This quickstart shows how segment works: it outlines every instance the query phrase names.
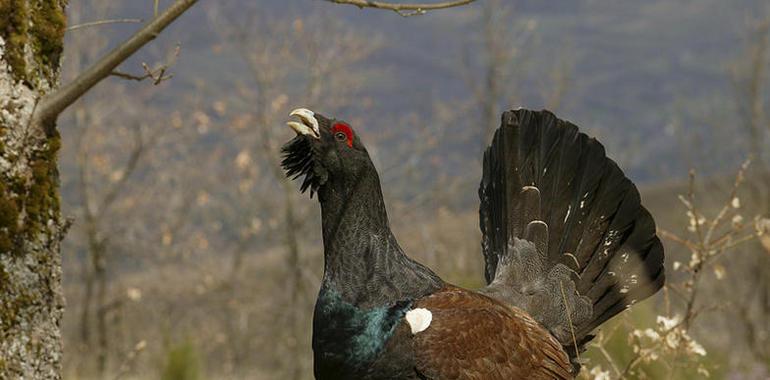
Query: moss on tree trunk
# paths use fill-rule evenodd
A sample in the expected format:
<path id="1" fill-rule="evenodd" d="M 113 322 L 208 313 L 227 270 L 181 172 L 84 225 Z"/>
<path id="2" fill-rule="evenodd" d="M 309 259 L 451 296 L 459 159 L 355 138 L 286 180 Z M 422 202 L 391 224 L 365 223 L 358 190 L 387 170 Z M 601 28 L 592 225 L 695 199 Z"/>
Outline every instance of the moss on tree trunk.
<path id="1" fill-rule="evenodd" d="M 57 159 L 60 141 L 54 126 L 31 125 L 30 119 L 35 106 L 40 97 L 58 86 L 59 67 L 65 24 L 65 0 L 0 0 L 0 378 L 60 379 L 61 358 L 60 323 L 63 309 L 59 244 L 65 229 L 60 213 Z"/>

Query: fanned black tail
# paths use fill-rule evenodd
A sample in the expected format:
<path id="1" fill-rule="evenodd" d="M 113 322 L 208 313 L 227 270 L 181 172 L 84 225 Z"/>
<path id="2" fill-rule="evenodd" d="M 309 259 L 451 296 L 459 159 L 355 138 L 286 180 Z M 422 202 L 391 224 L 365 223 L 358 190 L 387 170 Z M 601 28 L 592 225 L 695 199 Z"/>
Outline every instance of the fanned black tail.
<path id="1" fill-rule="evenodd" d="M 592 330 L 629 306 L 654 294 L 664 283 L 663 248 L 657 236 L 653 218 L 641 204 L 637 189 L 612 160 L 606 157 L 604 147 L 597 141 L 579 132 L 575 125 L 559 119 L 547 111 L 516 110 L 503 113 L 501 125 L 484 155 L 483 175 L 480 187 L 480 225 L 483 235 L 482 247 L 486 263 L 485 274 L 488 286 L 482 291 L 526 310 L 553 333 L 574 357 L 576 346 L 580 347 L 590 340 Z"/>

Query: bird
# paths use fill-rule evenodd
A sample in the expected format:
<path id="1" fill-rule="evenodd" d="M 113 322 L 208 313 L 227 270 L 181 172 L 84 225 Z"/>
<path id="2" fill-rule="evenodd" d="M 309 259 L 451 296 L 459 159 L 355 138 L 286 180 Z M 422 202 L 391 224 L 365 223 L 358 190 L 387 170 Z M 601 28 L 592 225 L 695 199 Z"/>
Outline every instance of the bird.
<path id="1" fill-rule="evenodd" d="M 606 156 L 603 145 L 547 110 L 520 109 L 504 112 L 491 142 L 483 154 L 483 169 L 479 188 L 481 245 L 486 285 L 479 289 L 467 289 L 451 284 L 405 253 L 391 230 L 378 173 L 359 134 L 344 120 L 327 117 L 303 107 L 291 111 L 287 124 L 297 135 L 281 147 L 281 164 L 289 178 L 300 180 L 300 191 L 316 195 L 320 206 L 324 261 L 323 275 L 312 319 L 313 372 L 316 379 L 454 379 L 458 380 L 505 379 L 575 379 L 580 369 L 579 356 L 602 323 L 658 291 L 665 282 L 663 245 L 657 236 L 654 219 L 641 203 L 639 192 L 614 161 Z"/>

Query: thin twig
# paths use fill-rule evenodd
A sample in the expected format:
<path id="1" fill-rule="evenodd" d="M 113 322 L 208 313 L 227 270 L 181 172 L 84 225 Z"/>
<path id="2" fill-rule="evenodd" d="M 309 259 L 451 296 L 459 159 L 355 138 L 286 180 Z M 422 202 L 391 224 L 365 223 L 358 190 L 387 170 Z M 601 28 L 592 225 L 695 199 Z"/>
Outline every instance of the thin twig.
<path id="1" fill-rule="evenodd" d="M 704 240 L 703 239 L 703 233 L 701 225 L 705 219 L 705 217 L 701 215 L 696 206 L 695 196 L 696 192 L 695 187 L 695 172 L 692 168 L 688 174 L 688 202 L 685 204 L 688 205 L 688 211 L 690 211 L 692 216 L 691 216 L 694 220 L 694 225 L 695 231 L 701 244 L 701 248 L 703 248 L 702 244 Z"/>
<path id="2" fill-rule="evenodd" d="M 694 243 L 686 239 L 679 237 L 678 235 L 663 229 L 657 229 L 657 233 L 661 236 L 668 239 L 683 245 L 691 250 L 697 250 L 698 248 Z"/>
<path id="3" fill-rule="evenodd" d="M 682 301 L 686 301 L 689 297 L 688 290 L 684 289 L 682 284 L 676 283 L 666 284 L 665 288 Z M 666 315 L 672 315 L 672 312 L 667 312 Z"/>
<path id="4" fill-rule="evenodd" d="M 724 251 L 728 251 L 734 248 L 739 245 L 750 241 L 756 239 L 757 236 L 754 234 L 751 234 L 747 235 L 732 241 L 731 243 L 727 244 L 720 248 Z"/>
<path id="5" fill-rule="evenodd" d="M 142 136 L 140 126 L 137 126 L 134 131 L 135 137 L 135 141 L 134 146 L 121 170 L 121 174 L 118 180 L 113 183 L 108 189 L 102 199 L 98 209 L 99 213 L 98 220 L 102 218 L 113 203 L 117 199 L 120 192 L 126 188 L 126 184 L 131 176 L 138 167 L 141 160 L 148 149 L 148 145 L 144 140 Z"/>
<path id="6" fill-rule="evenodd" d="M 641 350 L 639 350 L 634 356 L 627 364 L 622 372 L 618 377 L 618 379 L 623 379 L 627 377 L 642 358 L 641 354 Z"/>
<path id="7" fill-rule="evenodd" d="M 733 207 L 733 202 L 737 195 L 737 192 L 745 177 L 745 172 L 748 168 L 751 162 L 751 159 L 747 159 L 741 166 L 737 174 L 728 198 L 723 207 L 715 218 L 711 222 L 704 239 L 707 244 L 710 244 L 713 233 L 717 228 L 725 217 L 730 209 Z"/>
<path id="8" fill-rule="evenodd" d="M 129 80 L 142 81 L 146 79 L 152 79 L 154 85 L 157 85 L 164 81 L 172 78 L 173 74 L 169 75 L 165 75 L 169 67 L 175 63 L 180 51 L 180 46 L 177 45 L 171 59 L 156 69 L 152 69 L 143 61 L 142 66 L 145 74 L 140 75 L 135 75 L 116 70 L 112 71 L 110 75 Z"/>
<path id="9" fill-rule="evenodd" d="M 34 122 L 38 125 L 51 126 L 58 115 L 103 79 L 110 75 L 118 65 L 134 54 L 139 49 L 152 40 L 172 22 L 198 1 L 196 0 L 178 0 L 127 40 L 98 61 L 72 81 L 58 90 L 43 97 L 33 116 Z"/>
<path id="10" fill-rule="evenodd" d="M 362 8 L 371 8 L 389 10 L 393 11 L 404 17 L 424 14 L 428 11 L 463 6 L 474 2 L 477 0 L 462 0 L 448 1 L 436 3 L 392 3 L 369 0 L 326 0 L 336 4 L 342 4 L 353 5 Z"/>
<path id="11" fill-rule="evenodd" d="M 122 79 L 138 81 L 142 81 L 149 78 L 153 78 L 153 83 L 156 84 L 161 83 L 155 77 L 160 78 L 165 73 L 165 69 L 160 70 L 162 71 L 157 72 L 149 71 L 142 75 L 136 75 L 116 70 L 110 73 L 110 75 L 115 76 Z M 163 80 L 172 78 L 170 76 L 166 77 L 163 77 Z"/>
<path id="12" fill-rule="evenodd" d="M 78 24 L 73 25 L 66 28 L 66 31 L 71 31 L 83 28 L 108 24 L 125 23 L 142 23 L 144 20 L 136 18 L 123 18 L 119 19 L 109 19 L 89 22 Z"/>
<path id="13" fill-rule="evenodd" d="M 609 353 L 603 345 L 601 346 L 596 346 L 602 354 L 609 365 L 617 377 L 620 378 L 621 374 L 620 371 L 615 363 Z"/>

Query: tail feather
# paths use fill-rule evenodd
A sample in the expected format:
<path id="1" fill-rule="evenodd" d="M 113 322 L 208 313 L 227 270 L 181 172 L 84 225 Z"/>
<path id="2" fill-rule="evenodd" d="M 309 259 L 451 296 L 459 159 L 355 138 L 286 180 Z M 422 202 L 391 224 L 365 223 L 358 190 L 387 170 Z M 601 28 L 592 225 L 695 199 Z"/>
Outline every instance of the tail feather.
<path id="1" fill-rule="evenodd" d="M 485 276 L 489 285 L 482 291 L 526 310 L 547 327 L 566 346 L 573 346 L 573 339 L 585 345 L 593 329 L 634 303 L 652 295 L 664 284 L 663 248 L 655 233 L 654 219 L 641 204 L 637 189 L 616 164 L 607 157 L 603 145 L 579 131 L 575 125 L 557 118 L 548 111 L 517 110 L 503 113 L 502 123 L 484 157 L 483 175 L 479 191 L 481 200 L 480 225 L 483 234 L 482 247 L 486 263 Z"/>

